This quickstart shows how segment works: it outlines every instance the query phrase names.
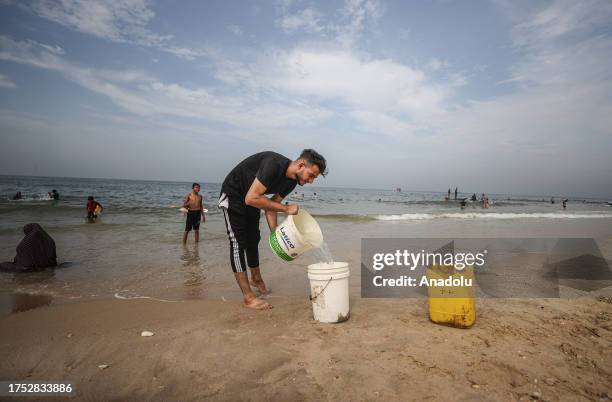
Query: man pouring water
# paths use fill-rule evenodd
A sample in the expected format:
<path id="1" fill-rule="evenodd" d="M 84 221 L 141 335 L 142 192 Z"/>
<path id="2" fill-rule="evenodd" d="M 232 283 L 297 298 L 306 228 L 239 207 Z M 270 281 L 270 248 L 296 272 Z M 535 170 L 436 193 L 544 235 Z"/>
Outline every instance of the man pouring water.
<path id="1" fill-rule="evenodd" d="M 298 185 L 302 186 L 307 183 L 311 183 L 320 175 L 326 176 L 326 159 L 313 149 L 304 149 L 297 159 L 293 161 L 282 155 L 269 151 L 257 153 L 245 159 L 232 169 L 223 182 L 218 205 L 223 212 L 230 244 L 230 262 L 237 282 L 242 292 L 245 307 L 261 310 L 273 308 L 268 302 L 256 296 L 251 287 L 255 287 L 262 295 L 269 292 L 260 273 L 258 245 L 260 240 L 259 222 L 261 209 L 265 210 L 266 219 L 271 232 L 277 227 L 277 213 L 281 212 L 290 215 L 297 215 L 299 207 L 295 204 L 283 204 L 282 200 Z M 247 273 L 247 264 L 251 273 L 250 282 Z"/>

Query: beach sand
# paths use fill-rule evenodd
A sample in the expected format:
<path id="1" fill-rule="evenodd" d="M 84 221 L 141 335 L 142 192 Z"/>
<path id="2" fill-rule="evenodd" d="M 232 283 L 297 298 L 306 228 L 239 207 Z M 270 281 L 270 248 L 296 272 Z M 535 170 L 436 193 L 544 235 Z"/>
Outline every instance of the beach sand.
<path id="1" fill-rule="evenodd" d="M 465 330 L 436 325 L 427 320 L 425 299 L 352 299 L 351 320 L 340 324 L 323 324 L 313 322 L 309 300 L 305 298 L 270 297 L 276 308 L 265 312 L 248 311 L 233 301 L 209 300 L 166 302 L 150 300 L 105 300 L 45 306 L 0 318 L 0 379 L 19 381 L 61 381 L 74 383 L 77 400 L 355 400 L 500 400 L 609 400 L 612 396 L 612 291 L 605 289 L 597 296 L 568 299 L 478 299 L 478 315 L 475 327 Z M 154 331 L 153 337 L 141 337 L 141 331 Z"/>

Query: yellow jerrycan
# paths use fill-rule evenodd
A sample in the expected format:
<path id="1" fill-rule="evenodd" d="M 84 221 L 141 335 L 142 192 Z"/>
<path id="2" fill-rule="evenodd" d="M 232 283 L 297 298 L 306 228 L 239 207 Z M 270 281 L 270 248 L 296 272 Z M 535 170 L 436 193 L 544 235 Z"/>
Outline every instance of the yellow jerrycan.
<path id="1" fill-rule="evenodd" d="M 474 292 L 474 272 L 472 266 L 468 266 L 461 270 L 456 269 L 452 266 L 438 265 L 432 265 L 427 270 L 428 293 L 429 315 L 430 320 L 435 323 L 461 328 L 469 328 L 475 323 L 476 315 Z"/>

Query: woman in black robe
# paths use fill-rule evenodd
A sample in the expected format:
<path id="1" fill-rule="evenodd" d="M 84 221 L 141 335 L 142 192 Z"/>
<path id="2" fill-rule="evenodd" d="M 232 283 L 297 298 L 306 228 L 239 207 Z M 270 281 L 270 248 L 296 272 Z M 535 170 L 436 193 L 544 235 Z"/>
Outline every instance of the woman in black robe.
<path id="1" fill-rule="evenodd" d="M 19 272 L 42 270 L 44 268 L 57 266 L 56 246 L 54 241 L 44 230 L 38 223 L 30 223 L 24 226 L 24 232 L 25 236 L 16 248 L 17 253 L 13 262 L 8 262 L 0 263 L 0 270 L 4 271 Z"/>

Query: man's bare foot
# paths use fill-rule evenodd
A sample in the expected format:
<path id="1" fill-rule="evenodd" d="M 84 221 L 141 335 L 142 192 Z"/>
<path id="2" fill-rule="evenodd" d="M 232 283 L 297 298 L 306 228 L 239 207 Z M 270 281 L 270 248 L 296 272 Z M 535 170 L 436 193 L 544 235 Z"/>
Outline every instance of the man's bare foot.
<path id="1" fill-rule="evenodd" d="M 254 297 L 256 298 L 253 298 L 249 301 L 245 300 L 243 305 L 247 308 L 249 308 L 257 310 L 263 310 L 272 309 L 273 307 L 271 304 L 264 300 Z"/>
<path id="2" fill-rule="evenodd" d="M 262 280 L 257 281 L 253 280 L 250 280 L 250 285 L 256 288 L 260 294 L 261 295 L 265 295 L 270 294 L 271 290 L 267 288 L 265 282 Z"/>

